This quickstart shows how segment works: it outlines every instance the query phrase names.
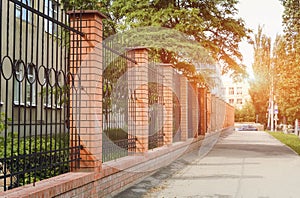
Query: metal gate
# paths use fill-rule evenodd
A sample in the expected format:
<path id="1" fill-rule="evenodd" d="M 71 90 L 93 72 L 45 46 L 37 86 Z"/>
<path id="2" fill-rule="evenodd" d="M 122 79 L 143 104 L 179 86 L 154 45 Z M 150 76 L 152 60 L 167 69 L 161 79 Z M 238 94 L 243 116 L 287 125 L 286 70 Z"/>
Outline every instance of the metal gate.
<path id="1" fill-rule="evenodd" d="M 80 35 L 78 31 L 69 27 L 69 17 L 62 8 L 61 4 L 53 0 L 0 0 L 1 11 L 0 18 L 0 54 L 1 60 L 0 71 L 0 109 L 1 113 L 0 120 L 0 191 L 31 183 L 70 171 L 70 163 L 77 165 L 80 158 L 79 153 L 79 137 L 74 141 L 70 132 L 70 126 L 74 125 L 70 117 L 70 100 L 74 100 L 69 92 L 77 93 L 72 83 L 73 75 L 70 71 L 69 57 L 70 37 L 70 31 Z"/>

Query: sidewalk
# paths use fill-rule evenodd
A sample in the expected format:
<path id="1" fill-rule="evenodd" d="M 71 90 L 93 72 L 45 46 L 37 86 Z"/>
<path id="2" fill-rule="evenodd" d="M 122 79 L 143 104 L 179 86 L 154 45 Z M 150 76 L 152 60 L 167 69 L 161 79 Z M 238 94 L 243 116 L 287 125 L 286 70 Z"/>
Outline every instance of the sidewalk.
<path id="1" fill-rule="evenodd" d="M 218 142 L 208 154 L 202 158 L 196 152 L 176 161 L 169 166 L 162 169 L 155 174 L 120 194 L 115 197 L 209 197 L 224 197 L 229 198 L 234 197 L 241 198 L 268 197 L 273 198 L 300 197 L 300 157 L 287 147 L 266 133 L 264 132 L 252 132 L 233 132 L 227 136 L 218 138 Z"/>

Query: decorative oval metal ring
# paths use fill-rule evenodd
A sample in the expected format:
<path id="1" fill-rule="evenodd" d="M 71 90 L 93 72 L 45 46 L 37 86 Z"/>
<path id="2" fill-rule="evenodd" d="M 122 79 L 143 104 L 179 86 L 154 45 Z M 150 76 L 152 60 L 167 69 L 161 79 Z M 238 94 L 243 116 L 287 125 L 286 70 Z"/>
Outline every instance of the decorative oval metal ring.
<path id="1" fill-rule="evenodd" d="M 66 79 L 68 82 L 69 80 L 70 89 L 73 88 L 74 88 L 74 80 L 75 82 L 74 76 L 71 72 L 67 72 Z"/>
<path id="2" fill-rule="evenodd" d="M 51 88 L 54 88 L 57 83 L 57 79 L 56 70 L 53 68 L 51 68 L 48 73 L 48 82 Z"/>
<path id="3" fill-rule="evenodd" d="M 57 72 L 57 84 L 59 88 L 65 88 L 63 87 L 67 84 L 66 80 L 66 76 L 64 71 L 62 70 L 61 70 Z"/>
<path id="4" fill-rule="evenodd" d="M 1 73 L 4 79 L 6 80 L 10 80 L 12 78 L 13 72 L 13 64 L 14 66 L 12 59 L 8 56 L 4 56 L 2 60 L 1 61 Z M 8 63 L 6 65 L 6 62 L 10 62 Z M 10 70 L 10 71 L 8 70 L 9 68 Z M 9 66 L 6 66 L 7 65 Z M 10 72 L 7 72 L 8 71 Z"/>
<path id="5" fill-rule="evenodd" d="M 38 67 L 37 72 L 37 82 L 42 86 L 46 85 L 47 77 L 45 77 L 49 74 L 47 74 L 47 70 L 45 66 L 43 65 L 42 65 Z"/>
<path id="6" fill-rule="evenodd" d="M 33 63 L 29 63 L 27 67 L 27 73 L 26 78 L 28 83 L 32 85 L 33 84 L 36 82 L 37 71 L 35 65 Z M 29 73 L 30 75 L 30 71 L 31 67 L 33 70 L 32 77 L 33 77 L 31 80 Z"/>
<path id="7" fill-rule="evenodd" d="M 15 78 L 17 82 L 21 82 L 25 79 L 25 75 L 27 75 L 26 66 L 26 65 L 23 60 L 18 60 L 14 62 L 13 72 L 15 76 Z M 18 74 L 17 73 L 18 71 L 20 75 L 18 76 L 17 76 Z"/>

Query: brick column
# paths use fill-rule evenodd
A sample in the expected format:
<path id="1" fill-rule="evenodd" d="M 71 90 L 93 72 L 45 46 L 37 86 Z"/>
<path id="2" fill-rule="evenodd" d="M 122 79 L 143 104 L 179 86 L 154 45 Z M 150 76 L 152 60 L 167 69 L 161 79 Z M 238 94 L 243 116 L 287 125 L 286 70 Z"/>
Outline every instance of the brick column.
<path id="1" fill-rule="evenodd" d="M 198 119 L 199 121 L 198 115 L 199 111 L 198 98 L 198 94 L 197 83 L 195 82 L 189 82 L 190 86 L 192 86 L 193 93 L 192 96 L 193 96 L 192 101 L 192 123 L 193 133 L 193 137 L 196 138 L 198 137 Z"/>
<path id="2" fill-rule="evenodd" d="M 186 141 L 188 138 L 188 81 L 186 77 L 185 76 L 181 76 L 180 79 L 180 97 L 181 115 L 180 125 L 181 133 L 181 139 L 182 141 Z"/>
<path id="3" fill-rule="evenodd" d="M 71 32 L 70 43 L 70 72 L 72 73 L 74 81 L 74 87 L 71 87 L 70 105 L 71 105 L 70 111 L 71 115 L 70 127 L 71 137 L 71 145 L 73 144 L 72 139 L 80 137 L 80 142 L 83 147 L 80 152 L 80 167 L 89 171 L 100 171 L 102 162 L 102 23 L 103 15 L 97 11 L 85 11 L 81 12 L 75 12 L 70 15 L 70 26 L 84 33 L 84 37 L 78 40 L 79 35 Z M 82 56 L 80 58 L 80 51 L 82 52 Z"/>
<path id="4" fill-rule="evenodd" d="M 149 124 L 148 103 L 148 50 L 145 48 L 133 48 L 128 51 L 128 56 L 134 58 L 137 63 L 138 64 L 132 65 L 128 69 L 128 87 L 130 93 L 135 93 L 136 100 L 132 103 L 130 108 L 128 110 L 128 134 L 136 134 L 137 141 L 136 142 L 136 153 L 142 153 L 148 151 Z"/>
<path id="5" fill-rule="evenodd" d="M 206 118 L 207 126 L 207 132 L 211 132 L 211 115 L 212 109 L 211 94 L 209 90 L 207 92 L 207 101 L 206 99 L 207 105 L 207 120 Z"/>
<path id="6" fill-rule="evenodd" d="M 216 129 L 216 97 L 213 93 L 211 96 L 211 130 L 213 133 Z"/>
<path id="7" fill-rule="evenodd" d="M 199 89 L 198 87 L 198 91 L 199 109 L 199 125 L 198 134 L 201 135 L 205 135 L 205 134 L 207 131 L 207 121 L 206 123 L 207 117 L 207 101 L 206 103 L 207 97 L 207 89 L 204 87 L 200 87 Z"/>
<path id="8" fill-rule="evenodd" d="M 220 102 L 218 96 L 215 95 L 215 131 L 216 131 L 220 129 L 219 126 L 221 114 L 221 109 Z"/>
<path id="9" fill-rule="evenodd" d="M 219 100 L 221 111 L 220 119 L 219 128 L 222 129 L 224 128 L 224 126 L 226 115 L 226 108 L 225 104 L 223 100 L 219 98 Z"/>
<path id="10" fill-rule="evenodd" d="M 173 93 L 172 89 L 173 79 L 173 68 L 171 64 L 161 64 L 160 66 L 163 76 L 164 76 L 163 81 L 163 93 L 164 113 L 164 118 L 163 123 L 165 137 L 164 135 L 164 145 L 168 145 L 172 144 L 173 140 Z"/>
<path id="11" fill-rule="evenodd" d="M 223 109 L 224 107 L 221 100 L 217 95 L 216 98 L 216 130 L 218 130 L 222 129 L 222 127 L 224 116 L 224 109 Z"/>

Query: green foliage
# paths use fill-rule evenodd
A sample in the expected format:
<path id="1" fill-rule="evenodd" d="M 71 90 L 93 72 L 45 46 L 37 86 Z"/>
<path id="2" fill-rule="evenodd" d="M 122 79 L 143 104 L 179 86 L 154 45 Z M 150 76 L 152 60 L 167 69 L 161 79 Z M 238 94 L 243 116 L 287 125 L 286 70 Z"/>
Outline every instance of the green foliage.
<path id="1" fill-rule="evenodd" d="M 7 167 L 13 173 L 20 172 L 23 168 L 26 172 L 24 172 L 17 177 L 19 185 L 23 185 L 31 183 L 55 176 L 66 172 L 70 169 L 68 163 L 63 164 L 59 166 L 56 165 L 51 167 L 50 163 L 51 161 L 52 165 L 60 161 L 68 162 L 69 156 L 68 150 L 64 151 L 49 152 L 50 148 L 54 149 L 59 147 L 62 148 L 68 148 L 69 141 L 68 134 L 60 140 L 48 137 L 32 137 L 20 138 L 17 133 L 8 133 L 6 141 L 5 143 L 3 136 L 0 140 L 0 162 L 5 156 Z M 32 171 L 26 171 L 26 170 L 32 170 L 37 167 L 37 172 Z M 4 146 L 6 146 L 6 154 L 5 151 Z"/>
<path id="2" fill-rule="evenodd" d="M 43 136 L 44 137 L 22 137 L 17 133 L 9 132 L 4 136 L 3 132 L 7 127 L 7 121 L 10 121 L 12 119 L 6 117 L 5 113 L 1 113 L 0 120 L 0 162 L 4 163 L 4 157 L 8 169 L 11 173 L 15 173 L 19 172 L 24 169 L 24 171 L 13 179 L 15 183 L 17 179 L 18 185 L 23 185 L 31 183 L 57 175 L 67 172 L 69 169 L 68 158 L 69 160 L 69 150 L 64 150 L 60 151 L 50 152 L 50 147 L 54 150 L 60 148 L 69 148 L 69 134 L 67 133 L 64 135 L 60 135 L 60 140 L 57 139 Z M 68 163 L 63 164 L 59 166 L 56 165 L 51 167 L 50 162 L 53 164 L 63 161 Z M 31 171 L 35 168 L 37 168 L 37 171 Z"/>
<path id="3" fill-rule="evenodd" d="M 115 141 L 128 139 L 128 133 L 121 128 L 112 128 L 104 130 L 104 132 L 108 138 L 112 141 Z"/>
<path id="4" fill-rule="evenodd" d="M 70 9 L 97 9 L 102 13 L 107 16 L 107 20 L 104 20 L 104 37 L 106 38 L 119 32 L 125 33 L 125 31 L 132 30 L 138 27 L 162 27 L 175 30 L 185 34 L 198 45 L 206 49 L 215 61 L 221 62 L 223 69 L 223 73 L 233 70 L 233 75 L 237 76 L 241 74 L 245 75 L 245 66 L 241 65 L 242 56 L 238 49 L 239 43 L 243 39 L 251 39 L 248 35 L 251 31 L 246 28 L 243 20 L 236 17 L 238 11 L 235 6 L 239 2 L 236 0 L 224 1 L 214 0 L 176 1 L 172 0 L 156 1 L 142 0 L 138 1 L 132 0 L 100 0 L 98 4 L 96 0 L 82 0 L 78 1 L 70 0 L 63 0 L 65 6 Z M 162 49 L 158 49 L 157 52 L 162 63 L 174 63 L 174 59 L 179 54 L 173 54 L 171 50 Z M 169 35 L 165 39 L 173 39 L 173 42 L 169 42 L 169 45 L 173 43 L 181 43 Z M 150 40 L 154 42 L 157 40 Z M 189 61 L 184 62 L 189 63 Z"/>
<path id="5" fill-rule="evenodd" d="M 124 75 L 127 70 L 127 60 L 119 56 L 117 56 L 110 51 L 108 50 L 104 50 L 104 60 L 105 66 L 103 74 L 103 94 L 102 109 L 103 113 L 107 121 L 107 117 L 112 111 L 112 104 L 117 104 L 117 105 L 114 110 L 119 110 L 124 111 L 127 107 L 127 100 L 128 96 L 127 85 L 126 80 L 122 80 L 122 76 Z"/>
<path id="6" fill-rule="evenodd" d="M 91 10 L 98 9 L 99 7 L 99 5 L 98 0 L 62 0 L 63 5 L 66 10 L 81 10 L 79 9 L 87 10 Z"/>
<path id="7" fill-rule="evenodd" d="M 237 109 L 236 107 L 235 112 L 235 122 L 255 122 L 255 110 L 253 104 L 249 102 L 247 102 L 243 107 L 242 109 Z"/>
<path id="8" fill-rule="evenodd" d="M 124 129 L 120 128 L 111 128 L 104 130 L 103 143 L 103 148 L 102 161 L 104 162 L 117 159 L 128 155 L 127 145 L 128 133 Z"/>
<path id="9" fill-rule="evenodd" d="M 6 117 L 4 112 L 3 111 L 0 115 L 0 135 L 1 133 L 6 127 L 6 122 L 5 124 Z M 12 119 L 8 118 L 6 119 L 9 121 Z"/>
<path id="10" fill-rule="evenodd" d="M 252 99 L 253 105 L 255 109 L 255 114 L 257 114 L 259 119 L 258 122 L 262 123 L 266 123 L 266 116 L 270 94 L 271 78 L 270 80 L 271 56 L 271 39 L 263 33 L 263 28 L 259 25 L 257 35 L 256 33 L 253 46 L 254 48 L 254 62 L 252 66 L 254 74 L 255 79 L 250 82 L 250 86 L 249 93 Z"/>
<path id="11" fill-rule="evenodd" d="M 117 17 L 110 17 L 115 19 L 119 30 L 123 31 L 132 28 L 150 26 L 156 26 L 174 29 L 184 33 L 196 41 L 207 50 L 208 50 L 215 60 L 222 62 L 224 66 L 223 71 L 226 72 L 230 69 L 239 73 L 243 71 L 243 69 L 237 61 L 243 58 L 238 50 L 238 43 L 244 38 L 248 38 L 247 35 L 250 31 L 245 28 L 244 23 L 241 19 L 236 19 L 237 10 L 235 7 L 237 1 L 220 1 L 216 0 L 192 1 L 176 1 L 172 0 L 160 1 L 150 1 L 146 0 L 138 1 L 131 0 L 127 1 L 119 0 L 113 0 L 111 4 L 111 11 L 109 14 Z"/>
<path id="12" fill-rule="evenodd" d="M 300 83 L 299 79 L 300 77 L 300 25 L 299 21 L 300 13 L 300 4 L 298 0 L 287 0 L 282 2 L 284 8 L 283 21 L 284 31 L 284 35 L 277 37 L 274 44 L 273 53 L 274 75 L 275 88 L 276 102 L 278 103 L 280 118 L 286 117 L 288 122 L 289 123 L 293 123 L 295 119 L 300 118 L 300 91 L 299 93 Z"/>
<path id="13" fill-rule="evenodd" d="M 57 104 L 55 105 L 62 106 L 64 104 L 68 103 L 69 99 L 68 95 L 69 91 L 69 86 L 65 86 L 67 85 L 61 87 L 57 85 L 55 85 L 52 89 L 50 86 L 46 87 L 45 86 L 39 94 L 44 97 L 42 98 L 47 98 L 49 95 L 54 96 L 53 101 Z M 52 101 L 48 101 L 49 105 L 51 102 Z"/>
<path id="14" fill-rule="evenodd" d="M 269 134 L 270 134 L 284 144 L 288 146 L 292 149 L 297 153 L 298 153 L 299 156 L 300 154 L 300 141 L 299 137 L 294 134 L 285 134 L 282 132 L 269 132 Z"/>

